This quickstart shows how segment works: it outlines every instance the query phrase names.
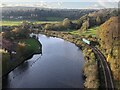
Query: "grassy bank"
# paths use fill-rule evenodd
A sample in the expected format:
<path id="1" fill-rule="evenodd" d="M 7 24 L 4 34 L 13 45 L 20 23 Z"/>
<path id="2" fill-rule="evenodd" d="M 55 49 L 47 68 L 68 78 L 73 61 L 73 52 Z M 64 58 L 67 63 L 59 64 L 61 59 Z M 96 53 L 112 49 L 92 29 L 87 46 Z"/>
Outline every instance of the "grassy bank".
<path id="1" fill-rule="evenodd" d="M 3 53 L 2 56 L 2 65 L 3 69 L 2 72 L 3 70 L 3 75 L 7 74 L 8 73 L 16 67 L 22 63 L 26 60 L 30 58 L 35 54 L 37 53 L 41 53 L 42 51 L 41 52 L 42 46 L 38 40 L 31 38 L 28 39 L 20 40 L 18 41 L 23 44 L 23 42 L 25 46 L 24 47 L 22 46 L 17 46 L 16 49 L 16 54 L 12 55 L 12 57 L 14 58 L 10 59 L 10 54 L 8 53 Z"/>
<path id="2" fill-rule="evenodd" d="M 29 55 L 30 53 L 40 53 L 41 50 L 40 50 L 41 49 L 41 45 L 38 40 L 31 38 L 30 39 L 22 39 L 22 40 L 19 40 L 19 43 L 22 43 L 25 44 L 25 47 L 24 47 L 24 52 L 21 51 L 21 52 L 23 54 L 22 56 L 27 57 L 27 53 Z M 19 49 L 23 49 L 19 47 L 17 49 L 19 54 L 20 53 Z M 26 55 L 26 56 L 23 55 Z M 25 53 L 25 54 L 24 54 Z"/>
<path id="3" fill-rule="evenodd" d="M 75 35 L 83 36 L 87 36 L 92 35 L 90 36 L 96 37 L 98 28 L 100 27 L 97 26 L 92 28 L 91 28 L 86 31 L 82 32 L 79 31 L 81 30 L 73 30 L 69 31 L 70 34 Z"/>

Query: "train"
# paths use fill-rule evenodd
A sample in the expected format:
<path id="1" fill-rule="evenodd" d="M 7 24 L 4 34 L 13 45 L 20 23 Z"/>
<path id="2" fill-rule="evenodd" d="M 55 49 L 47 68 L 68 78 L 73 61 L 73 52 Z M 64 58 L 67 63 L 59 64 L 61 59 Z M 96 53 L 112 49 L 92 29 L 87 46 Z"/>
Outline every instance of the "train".
<path id="1" fill-rule="evenodd" d="M 84 38 L 83 37 L 82 41 L 87 44 L 90 45 L 90 41 Z"/>
<path id="2" fill-rule="evenodd" d="M 82 41 L 87 44 L 91 46 L 99 45 L 99 43 L 95 41 L 90 41 L 84 38 L 83 37 Z"/>

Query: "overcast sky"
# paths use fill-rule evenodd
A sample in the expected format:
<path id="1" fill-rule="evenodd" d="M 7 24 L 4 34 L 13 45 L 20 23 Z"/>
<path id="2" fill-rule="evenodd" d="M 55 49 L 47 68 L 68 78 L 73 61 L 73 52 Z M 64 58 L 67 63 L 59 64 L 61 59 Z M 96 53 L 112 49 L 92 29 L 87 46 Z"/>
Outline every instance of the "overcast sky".
<path id="1" fill-rule="evenodd" d="M 102 8 L 118 8 L 118 1 L 120 0 L 2 0 L 2 4 L 0 6 L 4 7 L 7 6 L 24 6 L 28 7 L 28 6 L 32 7 L 36 7 L 51 8 L 56 8 L 65 9 L 63 8 L 72 9 L 89 9 L 93 8 L 97 9 Z"/>

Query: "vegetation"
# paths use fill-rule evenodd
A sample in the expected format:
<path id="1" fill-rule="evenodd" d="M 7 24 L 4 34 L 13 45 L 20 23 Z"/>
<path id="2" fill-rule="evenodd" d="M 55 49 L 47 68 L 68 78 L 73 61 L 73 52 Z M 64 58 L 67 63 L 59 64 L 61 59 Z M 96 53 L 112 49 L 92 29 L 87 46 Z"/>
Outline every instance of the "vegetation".
<path id="1" fill-rule="evenodd" d="M 0 26 L 18 26 L 22 24 L 23 22 L 23 20 L 3 20 L 1 21 L 0 22 Z M 33 23 L 36 24 L 40 24 L 53 23 L 58 23 L 58 21 L 28 21 Z"/>
<path id="2" fill-rule="evenodd" d="M 67 18 L 66 17 L 63 21 L 63 23 L 62 23 L 65 28 L 67 29 L 71 29 L 72 27 L 72 22 Z"/>
<path id="3" fill-rule="evenodd" d="M 35 54 L 38 53 L 43 53 L 40 51 L 42 51 L 41 49 L 42 45 L 40 43 L 37 39 L 36 37 L 30 37 L 30 35 L 28 35 L 32 32 L 30 32 L 30 28 L 29 25 L 33 25 L 31 23 L 23 22 L 23 24 L 18 27 L 14 27 L 14 29 L 9 31 L 8 29 L 8 31 L 4 30 L 2 33 L 2 38 L 3 36 L 2 43 L 3 41 L 2 47 L 3 45 L 3 51 L 5 52 L 1 52 L 3 56 L 2 58 L 3 74 L 4 75 L 9 72 L 17 66 L 23 62 L 31 57 Z"/>
<path id="4" fill-rule="evenodd" d="M 86 78 L 85 79 L 85 83 L 84 84 L 86 88 L 99 88 L 100 83 L 99 82 L 98 70 L 96 58 L 93 51 L 89 48 L 85 48 L 83 51 L 84 55 L 86 62 L 85 60 L 84 70 L 84 74 Z"/>
<path id="5" fill-rule="evenodd" d="M 4 53 L 2 53 L 2 61 L 3 71 L 2 69 L 3 73 L 2 74 L 4 75 L 13 69 L 21 63 L 28 59 L 29 58 L 34 54 L 37 53 L 41 53 L 41 44 L 35 39 L 31 39 L 33 38 L 29 39 L 20 40 L 18 46 L 16 48 L 16 54 L 12 54 L 12 59 L 9 57 L 11 57 L 9 53 L 8 52 Z"/>
<path id="6" fill-rule="evenodd" d="M 60 31 L 64 31 L 69 30 L 73 28 L 73 24 L 72 21 L 67 18 L 65 18 L 62 22 L 56 23 L 52 24 L 54 23 L 48 24 L 45 25 L 45 29 L 48 30 Z"/>
<path id="7" fill-rule="evenodd" d="M 41 50 L 41 45 L 37 40 L 33 38 L 31 38 L 27 39 L 19 40 L 17 50 L 18 54 L 17 58 L 18 56 L 20 57 L 24 56 L 22 57 L 26 57 L 30 56 L 30 52 L 32 54 L 37 53 L 41 53 L 41 52 L 40 48 Z"/>
<path id="8" fill-rule="evenodd" d="M 118 29 L 119 24 L 118 22 L 119 18 L 117 17 L 111 17 L 110 19 L 100 26 L 99 31 L 98 29 L 98 33 L 100 45 L 101 52 L 102 50 L 105 56 L 106 56 L 107 60 L 110 65 L 111 69 L 113 73 L 113 75 L 115 82 L 117 82 L 116 86 L 117 86 L 116 88 L 119 88 L 118 86 L 120 86 L 120 81 L 119 83 L 120 79 L 120 72 L 119 74 L 120 70 L 120 56 L 119 58 L 120 54 L 119 56 L 120 48 L 120 44 L 119 33 L 120 35 L 119 31 L 119 27 Z"/>
<path id="9" fill-rule="evenodd" d="M 28 9 L 26 11 L 26 7 L 25 9 L 18 7 L 17 7 L 15 11 L 15 7 L 13 10 L 10 10 L 10 7 L 7 11 L 5 7 L 3 7 L 2 10 L 2 15 L 3 15 L 2 19 L 5 20 L 29 20 L 34 21 L 32 20 L 37 21 L 35 20 L 40 21 L 62 21 L 63 19 L 67 17 L 67 18 L 72 19 L 72 20 L 77 19 L 82 16 L 91 12 L 98 11 L 96 10 L 88 10 L 90 9 L 86 10 L 88 9 L 85 10 L 81 9 L 83 10 L 75 9 L 63 9 L 65 10 L 61 9 L 38 9 L 40 8 Z"/>
<path id="10" fill-rule="evenodd" d="M 11 58 L 10 57 L 9 53 L 2 53 L 2 73 L 3 75 L 8 72 L 8 68 L 9 66 L 8 67 L 9 62 L 7 61 Z"/>
<path id="11" fill-rule="evenodd" d="M 23 22 L 21 21 L 0 21 L 0 26 L 17 26 L 21 24 Z"/>
<path id="12" fill-rule="evenodd" d="M 97 33 L 99 26 L 94 27 L 90 28 L 85 31 L 81 32 L 78 31 L 80 30 L 72 30 L 68 32 L 71 34 L 76 35 L 89 37 L 90 36 L 94 37 L 98 37 L 96 36 L 97 34 Z"/>

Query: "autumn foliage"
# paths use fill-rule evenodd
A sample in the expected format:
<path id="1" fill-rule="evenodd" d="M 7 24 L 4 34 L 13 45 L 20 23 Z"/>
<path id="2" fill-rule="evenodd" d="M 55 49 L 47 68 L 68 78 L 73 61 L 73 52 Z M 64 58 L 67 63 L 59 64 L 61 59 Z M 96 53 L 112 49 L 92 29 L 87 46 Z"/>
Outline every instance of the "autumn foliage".
<path id="1" fill-rule="evenodd" d="M 119 74 L 120 70 L 120 52 L 119 54 L 120 50 L 120 36 L 119 25 L 120 27 L 119 18 L 117 17 L 111 17 L 110 19 L 100 26 L 100 29 L 98 31 L 98 35 L 100 40 L 100 44 L 103 51 L 106 56 L 107 60 L 110 65 L 111 69 L 113 73 L 114 80 L 119 81 L 120 81 L 120 72 Z"/>

